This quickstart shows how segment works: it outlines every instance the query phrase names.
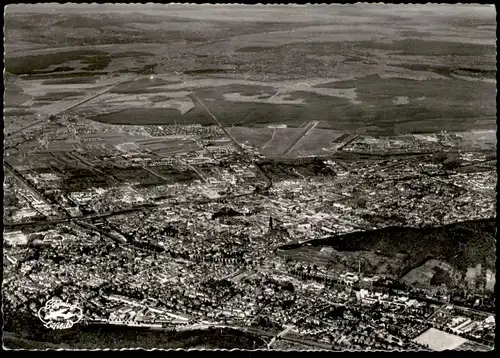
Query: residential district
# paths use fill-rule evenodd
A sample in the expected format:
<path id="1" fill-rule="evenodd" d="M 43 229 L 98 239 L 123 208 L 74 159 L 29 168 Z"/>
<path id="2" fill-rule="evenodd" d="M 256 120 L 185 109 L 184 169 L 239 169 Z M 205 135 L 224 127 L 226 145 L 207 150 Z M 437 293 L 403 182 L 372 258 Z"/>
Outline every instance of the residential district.
<path id="1" fill-rule="evenodd" d="M 190 125 L 154 126 L 129 126 L 117 135 L 117 126 L 93 125 L 63 117 L 40 129 L 35 126 L 28 133 L 6 136 L 4 196 L 4 256 L 3 311 L 6 315 L 25 311 L 35 316 L 43 305 L 54 297 L 82 308 L 84 317 L 78 324 L 106 324 L 172 330 L 218 327 L 230 327 L 267 337 L 268 349 L 400 349 L 404 350 L 493 349 L 495 334 L 494 268 L 473 264 L 463 272 L 450 268 L 459 278 L 451 283 L 408 282 L 398 271 L 363 258 L 325 246 L 321 248 L 306 245 L 290 251 L 285 246 L 390 226 L 427 227 L 495 217 L 496 155 L 477 140 L 469 147 L 465 146 L 467 134 L 449 133 L 382 138 L 355 136 L 327 156 L 301 165 L 321 166 L 321 170 L 281 169 L 279 159 L 264 158 L 254 146 L 236 145 L 221 128 Z"/>

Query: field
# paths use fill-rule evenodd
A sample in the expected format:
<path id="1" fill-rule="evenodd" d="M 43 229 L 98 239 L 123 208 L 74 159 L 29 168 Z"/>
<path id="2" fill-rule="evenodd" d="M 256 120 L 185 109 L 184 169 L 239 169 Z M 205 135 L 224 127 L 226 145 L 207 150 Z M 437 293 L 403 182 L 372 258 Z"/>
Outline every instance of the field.
<path id="1" fill-rule="evenodd" d="M 436 260 L 429 260 L 423 265 L 412 270 L 405 275 L 402 279 L 405 282 L 410 285 L 424 287 L 437 286 L 442 283 L 446 284 L 450 284 L 452 273 L 452 269 L 447 265 L 443 263 Z"/>
<path id="2" fill-rule="evenodd" d="M 255 147 L 265 156 L 270 158 L 282 156 L 293 142 L 303 134 L 304 128 L 266 128 L 244 127 L 230 127 L 229 132 L 241 143 Z M 334 141 L 338 139 L 342 140 L 343 133 L 335 130 L 314 128 L 302 138 L 289 154 L 288 157 L 300 157 L 328 155 Z"/>
<path id="3" fill-rule="evenodd" d="M 8 107 L 15 107 L 25 102 L 32 97 L 22 92 L 22 88 L 14 83 L 10 82 L 5 83 L 4 105 Z"/>
<path id="4" fill-rule="evenodd" d="M 139 140 L 134 142 L 138 147 L 147 149 L 158 155 L 162 155 L 173 154 L 179 152 L 187 152 L 187 151 L 199 149 L 198 145 L 191 140 L 186 139 L 171 139 L 167 140 L 164 138 L 157 138 L 153 139 Z"/>
<path id="5" fill-rule="evenodd" d="M 363 14 L 348 7 L 324 6 L 290 10 L 280 21 L 273 19 L 269 8 L 254 7 L 250 10 L 237 7 L 228 10 L 230 15 L 223 18 L 214 10 L 179 7 L 167 11 L 142 9 L 102 13 L 68 10 L 55 16 L 39 9 L 30 13 L 12 10 L 6 13 L 6 68 L 9 79 L 5 101 L 8 116 L 29 115 L 28 107 L 35 113 L 49 113 L 67 108 L 77 93 L 80 99 L 116 83 L 122 83 L 108 93 L 72 110 L 75 115 L 84 114 L 94 120 L 109 124 L 160 125 L 175 123 L 214 124 L 192 96 L 193 91 L 225 126 L 266 127 L 271 124 L 284 124 L 291 128 L 310 121 L 321 121 L 320 127 L 342 132 L 393 135 L 410 132 L 461 131 L 496 128 L 495 12 L 483 7 L 474 9 L 473 19 L 466 4 L 451 11 L 430 10 L 416 22 L 405 10 L 384 11 L 385 5 L 366 6 Z M 294 153 L 308 155 L 314 151 L 312 139 L 302 141 Z M 312 136 L 322 148 L 330 138 L 326 133 Z M 135 74 L 145 70 L 148 65 L 155 65 L 154 73 L 131 79 Z M 276 155 L 281 148 L 278 144 L 271 154 Z M 277 133 L 276 142 L 281 141 L 282 133 Z"/>
<path id="6" fill-rule="evenodd" d="M 416 342 L 428 346 L 431 350 L 436 351 L 452 350 L 456 349 L 466 342 L 467 340 L 458 336 L 441 331 L 431 328 L 415 339 Z"/>
<path id="7" fill-rule="evenodd" d="M 338 131 L 325 129 L 319 129 L 313 128 L 310 133 L 303 137 L 299 143 L 296 146 L 290 153 L 291 156 L 317 156 L 323 154 L 328 155 L 333 145 L 333 141 L 340 139 L 343 133 Z"/>
<path id="8" fill-rule="evenodd" d="M 304 178 L 314 176 L 322 176 L 326 177 L 331 176 L 335 176 L 335 171 L 318 158 L 287 158 L 285 159 L 268 159 L 259 161 L 258 164 L 267 175 L 272 179 L 280 180 Z"/>
<path id="9" fill-rule="evenodd" d="M 144 187 L 180 182 L 191 181 L 199 178 L 191 171 L 179 171 L 178 169 L 170 167 L 159 167 L 152 169 L 152 172 L 141 168 L 130 168 L 115 170 L 109 170 L 110 173 L 119 180 L 125 182 L 137 183 L 137 186 Z"/>

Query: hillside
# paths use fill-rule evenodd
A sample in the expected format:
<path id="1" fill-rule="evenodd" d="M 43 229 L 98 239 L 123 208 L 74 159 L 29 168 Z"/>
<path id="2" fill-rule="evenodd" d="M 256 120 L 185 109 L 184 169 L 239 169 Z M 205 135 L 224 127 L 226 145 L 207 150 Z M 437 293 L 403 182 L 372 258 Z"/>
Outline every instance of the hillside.
<path id="1" fill-rule="evenodd" d="M 443 226 L 422 228 L 400 227 L 391 227 L 365 232 L 356 232 L 320 240 L 312 240 L 302 245 L 309 245 L 316 247 L 331 247 L 338 251 L 356 252 L 361 251 L 369 251 L 388 257 L 395 257 L 402 254 L 407 258 L 402 261 L 404 266 L 398 268 L 399 274 L 403 275 L 412 269 L 424 264 L 427 260 L 434 259 L 448 263 L 455 269 L 463 273 L 469 268 L 481 264 L 483 268 L 495 271 L 496 264 L 495 245 L 496 223 L 494 219 L 461 222 Z M 280 249 L 296 249 L 299 245 L 286 245 Z"/>

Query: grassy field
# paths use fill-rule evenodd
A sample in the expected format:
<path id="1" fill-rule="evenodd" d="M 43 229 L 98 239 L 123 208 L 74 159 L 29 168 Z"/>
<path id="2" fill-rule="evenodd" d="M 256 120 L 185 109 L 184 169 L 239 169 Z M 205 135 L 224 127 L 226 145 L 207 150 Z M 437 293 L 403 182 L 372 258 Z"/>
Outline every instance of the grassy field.
<path id="1" fill-rule="evenodd" d="M 74 84 L 95 84 L 96 80 L 100 78 L 98 77 L 75 77 L 77 78 L 69 77 L 71 78 L 56 79 L 46 80 L 42 82 L 42 85 L 55 85 Z"/>
<path id="2" fill-rule="evenodd" d="M 332 169 L 326 165 L 323 161 L 317 158 L 306 158 L 292 159 L 286 158 L 288 159 L 269 159 L 263 160 L 258 163 L 261 168 L 271 179 L 279 180 L 294 179 L 300 179 L 305 177 L 318 176 L 322 176 L 326 177 L 335 175 Z"/>
<path id="3" fill-rule="evenodd" d="M 149 57 L 154 55 L 149 53 L 135 52 L 109 53 L 104 51 L 85 49 L 80 50 L 64 51 L 58 51 L 51 53 L 28 56 L 12 57 L 6 57 L 5 64 L 5 70 L 14 75 L 24 75 L 47 74 L 61 72 L 69 72 L 76 69 L 64 65 L 70 62 L 78 61 L 83 65 L 78 70 L 85 71 L 98 71 L 105 70 L 114 59 L 128 58 L 135 59 L 143 57 Z"/>
<path id="4" fill-rule="evenodd" d="M 32 117 L 36 112 L 30 110 L 20 109 L 16 109 L 12 110 L 4 110 L 4 116 L 9 117 L 17 117 L 28 116 Z"/>
<path id="5" fill-rule="evenodd" d="M 446 332 L 431 328 L 415 339 L 416 342 L 421 344 L 428 345 L 431 350 L 436 351 L 452 350 L 456 349 L 466 342 L 466 339 Z"/>
<path id="6" fill-rule="evenodd" d="M 166 155 L 182 151 L 182 152 L 186 152 L 200 148 L 190 139 L 171 139 L 159 138 L 161 139 L 145 140 L 140 140 L 135 142 L 139 147 L 146 148 L 158 154 L 162 154 Z"/>
<path id="7" fill-rule="evenodd" d="M 275 87 L 265 86 L 259 87 L 255 86 L 229 85 L 218 87 L 196 89 L 196 93 L 224 125 L 257 127 L 278 123 L 283 123 L 290 127 L 298 127 L 305 121 L 315 120 L 332 129 L 340 131 L 352 131 L 364 129 L 367 134 L 396 135 L 412 132 L 428 133 L 446 129 L 450 131 L 464 131 L 472 129 L 478 125 L 487 126 L 493 123 L 479 123 L 478 120 L 495 116 L 496 111 L 495 92 L 495 84 L 491 83 L 460 80 L 427 80 L 421 81 L 398 78 L 382 78 L 378 75 L 370 75 L 353 81 L 328 83 L 324 88 L 340 89 L 353 88 L 356 92 L 356 102 L 343 98 L 302 91 L 292 92 L 286 95 L 291 99 L 302 98 L 305 104 L 298 105 L 250 102 L 236 102 L 223 99 L 224 93 L 239 93 L 243 96 L 268 95 L 276 91 Z M 205 111 L 199 107 L 183 115 L 165 112 L 164 110 L 132 108 L 124 112 L 101 115 L 92 118 L 105 123 L 125 124 L 211 123 Z M 149 86 L 141 80 L 123 85 L 115 91 L 119 93 L 160 92 L 160 87 Z M 163 80 L 154 80 L 160 85 Z M 408 98 L 404 102 L 398 98 Z"/>
<path id="8" fill-rule="evenodd" d="M 318 129 L 314 128 L 309 134 L 302 138 L 300 142 L 297 145 L 290 153 L 291 156 L 307 156 L 326 155 L 330 153 L 322 148 L 329 149 L 332 147 L 332 141 L 340 137 L 343 133 L 338 131 L 323 129 Z"/>
<path id="9" fill-rule="evenodd" d="M 191 171 L 184 171 L 182 172 L 175 168 L 171 167 L 156 167 L 151 169 L 159 175 L 152 174 L 151 172 L 141 168 L 111 169 L 109 172 L 120 181 L 133 183 L 137 183 L 137 186 L 142 187 L 157 186 L 155 185 L 169 184 L 177 182 L 191 181 L 199 178 Z"/>
<path id="10" fill-rule="evenodd" d="M 126 82 L 118 86 L 111 90 L 112 93 L 132 94 L 136 94 L 147 93 L 151 91 L 158 92 L 163 90 L 158 90 L 150 89 L 150 87 L 165 85 L 181 83 L 181 81 L 172 81 L 164 80 L 160 78 L 152 78 L 154 79 L 146 78 L 142 78 L 134 81 Z"/>
<path id="11" fill-rule="evenodd" d="M 273 128 L 260 128 L 238 127 L 230 127 L 229 131 L 238 142 L 245 144 L 250 145 L 257 148 L 261 148 L 267 143 L 271 140 L 273 133 Z"/>
<path id="12" fill-rule="evenodd" d="M 5 90 L 4 95 L 4 105 L 8 107 L 14 107 L 24 103 L 25 102 L 27 101 L 32 97 L 28 95 L 21 92 L 20 92 Z"/>
<path id="13" fill-rule="evenodd" d="M 15 107 L 25 102 L 32 97 L 27 94 L 23 93 L 23 89 L 18 85 L 13 82 L 9 81 L 4 82 L 4 106 L 11 107 Z"/>

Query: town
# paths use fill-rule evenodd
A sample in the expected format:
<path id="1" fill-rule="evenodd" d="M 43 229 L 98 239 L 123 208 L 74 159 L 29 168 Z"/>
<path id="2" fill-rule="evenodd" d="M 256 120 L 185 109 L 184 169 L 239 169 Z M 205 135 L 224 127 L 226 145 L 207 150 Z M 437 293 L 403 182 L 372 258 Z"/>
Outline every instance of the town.
<path id="1" fill-rule="evenodd" d="M 459 132 L 390 140 L 359 136 L 320 162 L 330 170 L 317 175 L 295 170 L 267 172 L 264 157 L 249 145 L 238 152 L 217 127 L 177 126 L 154 128 L 164 137 L 187 142 L 194 137 L 199 147 L 161 157 L 136 145 L 124 152 L 123 146 L 101 148 L 107 137 L 101 133 L 83 152 L 51 152 L 25 137 L 26 145 L 35 146 L 19 154 L 7 152 L 5 190 L 11 220 L 6 222 L 4 268 L 4 312 L 16 311 L 28 306 L 33 314 L 51 296 L 77 303 L 84 308 L 84 322 L 173 330 L 189 327 L 232 327 L 269 337 L 268 349 L 289 345 L 306 349 L 451 349 L 472 344 L 475 349 L 489 349 L 494 343 L 494 275 L 490 266 L 481 271 L 481 264 L 467 287 L 453 290 L 443 283 L 418 287 L 403 281 L 392 269 L 374 271 L 358 260 L 339 267 L 327 246 L 319 252 L 285 250 L 285 246 L 362 230 L 374 230 L 394 224 L 420 227 L 493 217 L 496 174 L 486 148 L 465 151 L 465 140 Z M 366 158 L 367 147 L 373 156 L 397 144 L 401 155 L 384 158 Z M 126 135 L 150 131 L 151 127 L 130 127 Z M 81 139 L 86 126 L 66 127 Z M 268 189 L 258 167 L 273 181 Z M 81 165 L 75 169 L 67 157 L 77 157 Z M 417 155 L 431 150 L 441 157 Z M 453 167 L 445 160 L 454 155 Z M 75 178 L 75 173 L 87 172 L 86 176 Z"/>
<path id="2" fill-rule="evenodd" d="M 53 4 L 11 4 L 5 9 L 3 283 L 2 288 L 3 348 L 7 350 L 133 350 L 410 351 L 490 351 L 495 349 L 497 132 L 496 109 L 496 14 L 492 5 L 444 4 L 267 5 L 121 4 Z"/>

